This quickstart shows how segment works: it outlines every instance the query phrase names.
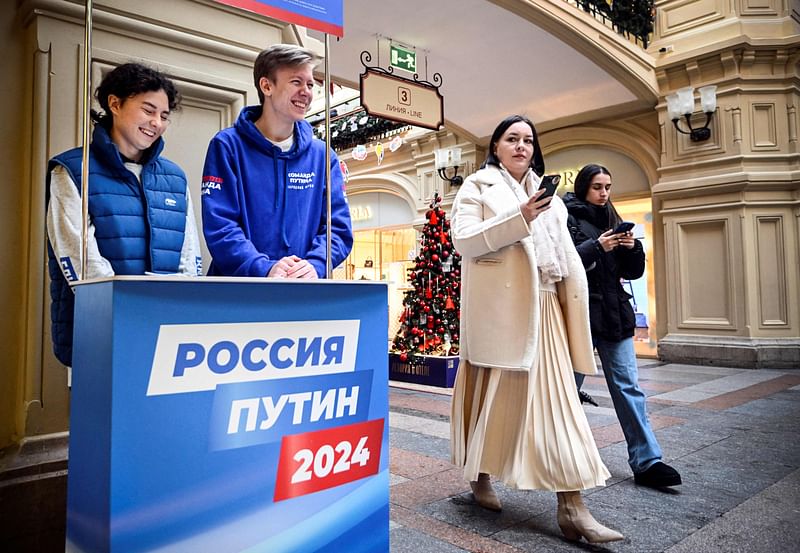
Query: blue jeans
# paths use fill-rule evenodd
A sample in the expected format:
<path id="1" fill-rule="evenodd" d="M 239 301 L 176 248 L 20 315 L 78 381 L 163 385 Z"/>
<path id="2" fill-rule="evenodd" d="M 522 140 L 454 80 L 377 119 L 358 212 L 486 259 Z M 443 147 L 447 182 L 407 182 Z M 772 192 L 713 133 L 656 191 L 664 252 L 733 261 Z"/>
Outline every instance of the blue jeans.
<path id="1" fill-rule="evenodd" d="M 618 342 L 602 340 L 595 338 L 593 343 L 599 355 L 607 384 L 615 410 L 626 440 L 629 457 L 629 465 L 634 473 L 641 473 L 662 458 L 662 452 L 648 420 L 645 402 L 646 396 L 638 384 L 638 371 L 632 337 Z M 576 373 L 576 381 L 579 390 L 583 382 L 584 375 Z"/>

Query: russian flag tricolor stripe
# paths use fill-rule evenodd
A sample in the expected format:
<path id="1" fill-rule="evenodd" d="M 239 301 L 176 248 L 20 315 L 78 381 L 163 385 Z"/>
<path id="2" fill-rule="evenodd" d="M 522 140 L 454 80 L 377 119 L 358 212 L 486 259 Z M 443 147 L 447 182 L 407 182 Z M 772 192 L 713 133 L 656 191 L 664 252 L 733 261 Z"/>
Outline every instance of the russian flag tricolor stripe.
<path id="1" fill-rule="evenodd" d="M 343 0 L 319 0 L 315 1 L 307 0 L 303 3 L 307 6 L 299 6 L 290 0 L 215 0 L 220 3 L 240 8 L 269 17 L 324 32 L 341 38 L 343 34 Z"/>

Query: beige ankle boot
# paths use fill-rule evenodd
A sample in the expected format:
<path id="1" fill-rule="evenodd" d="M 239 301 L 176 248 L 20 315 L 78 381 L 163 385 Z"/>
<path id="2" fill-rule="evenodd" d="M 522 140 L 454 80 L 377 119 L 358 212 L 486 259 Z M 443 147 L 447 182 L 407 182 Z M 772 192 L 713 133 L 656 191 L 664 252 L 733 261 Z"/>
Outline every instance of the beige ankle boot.
<path id="1" fill-rule="evenodd" d="M 487 509 L 495 511 L 500 511 L 502 508 L 501 504 L 491 484 L 489 475 L 485 473 L 479 473 L 478 480 L 469 482 L 475 499 L 478 504 Z"/>
<path id="2" fill-rule="evenodd" d="M 602 543 L 623 540 L 624 536 L 620 533 L 606 527 L 595 520 L 584 504 L 579 491 L 557 492 L 558 502 L 557 518 L 559 527 L 567 540 L 576 541 L 583 537 L 590 543 Z"/>

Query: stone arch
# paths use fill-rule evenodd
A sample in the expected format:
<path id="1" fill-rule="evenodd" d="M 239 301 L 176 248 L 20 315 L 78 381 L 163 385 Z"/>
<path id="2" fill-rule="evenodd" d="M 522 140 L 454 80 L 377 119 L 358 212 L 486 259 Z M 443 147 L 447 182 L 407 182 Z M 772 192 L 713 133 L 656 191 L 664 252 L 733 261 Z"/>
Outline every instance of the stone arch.
<path id="1" fill-rule="evenodd" d="M 619 126 L 597 125 L 565 128 L 546 133 L 541 137 L 543 154 L 545 155 L 570 148 L 583 147 L 595 145 L 610 149 L 628 157 L 639 165 L 646 175 L 651 186 L 658 181 L 658 169 L 660 165 L 660 146 L 658 141 L 649 133 L 640 127 L 630 124 L 624 124 Z"/>
<path id="2" fill-rule="evenodd" d="M 638 100 L 636 104 L 654 106 L 658 99 L 658 84 L 655 72 L 655 61 L 652 55 L 638 45 L 631 42 L 602 23 L 566 2 L 525 2 L 518 0 L 490 0 L 495 4 L 533 23 L 583 54 L 605 70 L 631 91 Z"/>
<path id="3" fill-rule="evenodd" d="M 347 183 L 346 188 L 348 196 L 354 196 L 358 194 L 370 192 L 378 192 L 390 194 L 398 197 L 404 200 L 414 214 L 418 214 L 423 205 L 416 199 L 417 191 L 417 187 L 411 180 L 403 175 L 390 173 L 384 174 L 375 173 L 371 174 L 352 176 Z"/>

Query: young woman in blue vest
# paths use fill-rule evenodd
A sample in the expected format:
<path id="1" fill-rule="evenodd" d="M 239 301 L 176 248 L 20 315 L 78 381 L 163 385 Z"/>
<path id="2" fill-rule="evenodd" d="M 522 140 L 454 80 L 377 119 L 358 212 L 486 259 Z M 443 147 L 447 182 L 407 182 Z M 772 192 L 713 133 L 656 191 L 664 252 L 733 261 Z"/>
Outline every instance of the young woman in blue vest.
<path id="1" fill-rule="evenodd" d="M 178 106 L 179 94 L 173 82 L 160 72 L 136 63 L 126 63 L 109 72 L 94 93 L 104 113 L 92 112 L 94 126 L 89 159 L 89 214 L 87 275 L 81 275 L 82 210 L 80 193 L 83 150 L 76 148 L 55 156 L 48 163 L 47 198 L 48 269 L 50 277 L 52 336 L 56 358 L 71 367 L 74 296 L 69 284 L 82 279 L 151 273 L 197 275 L 201 273 L 199 241 L 185 174 L 176 164 L 159 156 L 165 144 L 161 137 L 169 125 L 170 115 Z"/>
<path id="2" fill-rule="evenodd" d="M 656 488 L 681 485 L 681 477 L 676 470 L 662 461 L 662 452 L 648 419 L 646 409 L 646 396 L 638 383 L 638 371 L 633 342 L 635 327 L 634 311 L 629 301 L 631 297 L 622 287 L 620 279 L 634 280 L 641 277 L 645 268 L 645 254 L 641 242 L 635 239 L 632 232 L 617 233 L 613 232 L 622 221 L 611 201 L 612 177 L 607 168 L 591 163 L 580 170 L 575 181 L 575 192 L 564 194 L 564 202 L 569 213 L 568 226 L 574 243 L 587 273 L 592 341 L 599 355 L 613 404 L 626 439 L 630 464 L 636 484 Z M 583 375 L 575 373 L 579 389 L 583 381 Z"/>

